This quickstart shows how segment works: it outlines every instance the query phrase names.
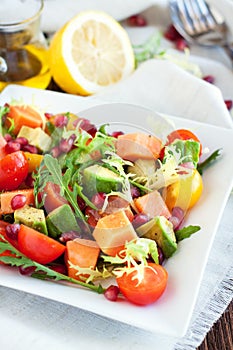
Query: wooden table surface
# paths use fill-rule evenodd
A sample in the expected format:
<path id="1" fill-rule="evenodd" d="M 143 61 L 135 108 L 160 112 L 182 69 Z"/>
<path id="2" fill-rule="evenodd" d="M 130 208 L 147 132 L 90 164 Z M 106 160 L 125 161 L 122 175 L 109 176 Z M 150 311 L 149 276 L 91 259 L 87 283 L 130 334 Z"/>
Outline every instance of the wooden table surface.
<path id="1" fill-rule="evenodd" d="M 227 309 L 220 319 L 214 324 L 212 328 L 208 333 L 202 344 L 196 350 L 233 350 L 233 300 Z M 62 92 L 62 90 L 52 81 L 47 89 L 55 91 Z"/>
<path id="2" fill-rule="evenodd" d="M 202 344 L 199 346 L 197 350 L 233 350 L 233 300 L 220 319 L 216 322 L 208 333 Z"/>

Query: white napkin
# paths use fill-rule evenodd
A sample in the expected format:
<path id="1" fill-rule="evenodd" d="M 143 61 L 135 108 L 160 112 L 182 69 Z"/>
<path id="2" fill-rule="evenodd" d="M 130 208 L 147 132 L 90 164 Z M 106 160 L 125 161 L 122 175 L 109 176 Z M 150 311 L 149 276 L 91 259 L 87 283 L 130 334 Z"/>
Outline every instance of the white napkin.
<path id="1" fill-rule="evenodd" d="M 56 0 L 44 0 L 44 10 L 42 16 L 42 30 L 49 33 L 54 32 L 60 28 L 65 23 L 81 11 L 88 10 L 101 10 L 106 12 L 113 16 L 116 19 L 120 21 L 130 16 L 138 13 L 154 5 L 167 6 L 168 0 L 93 0 L 87 0 L 83 1 L 77 0 Z M 228 25 L 233 34 L 233 0 L 207 0 L 208 3 L 215 6 L 225 17 Z"/>
<path id="2" fill-rule="evenodd" d="M 200 344 L 209 328 L 220 316 L 232 298 L 233 286 L 230 280 L 233 267 L 229 265 L 232 260 L 233 242 L 232 232 L 233 228 L 232 223 L 233 197 L 231 195 L 213 245 L 195 309 L 187 334 L 183 339 L 175 339 L 137 329 L 75 308 L 71 306 L 61 304 L 21 292 L 0 287 L 1 333 L 0 345 L 10 350 L 15 348 L 40 350 L 45 346 L 53 350 L 93 349 L 131 350 L 141 350 L 147 347 L 164 350 L 193 350 Z M 232 128 L 232 121 L 223 101 L 222 95 L 219 89 L 189 74 L 180 68 L 168 62 L 152 60 L 141 65 L 132 76 L 119 83 L 104 90 L 97 95 L 86 98 L 80 98 L 80 109 L 93 105 L 100 100 L 107 101 L 117 101 L 135 103 L 148 107 L 166 114 L 170 114 Z M 99 9 L 107 11 L 118 19 L 122 19 L 156 4 L 162 7 L 166 5 L 166 1 L 152 0 L 87 0 L 83 1 L 67 0 L 45 0 L 45 9 L 42 23 L 45 31 L 54 31 L 71 16 L 84 9 Z M 233 90 L 233 79 L 232 72 L 220 64 L 217 69 L 221 71 L 226 80 L 222 82 L 219 74 L 218 85 L 225 97 L 232 98 L 228 93 Z M 196 62 L 201 62 L 207 74 L 212 72 L 211 61 L 200 60 L 196 58 Z M 13 332 L 9 342 L 8 332 L 9 328 Z M 213 61 L 213 70 L 217 64 Z M 203 107 L 208 104 L 208 111 Z M 223 4 L 221 0 L 221 10 Z"/>

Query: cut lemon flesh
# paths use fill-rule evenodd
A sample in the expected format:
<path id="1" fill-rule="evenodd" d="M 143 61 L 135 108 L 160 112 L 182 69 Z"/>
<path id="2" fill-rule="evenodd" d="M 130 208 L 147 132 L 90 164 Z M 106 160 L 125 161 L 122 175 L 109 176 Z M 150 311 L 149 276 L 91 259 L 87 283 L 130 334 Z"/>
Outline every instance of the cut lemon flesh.
<path id="1" fill-rule="evenodd" d="M 79 14 L 72 19 L 57 32 L 52 39 L 50 46 L 50 62 L 51 72 L 54 80 L 64 91 L 75 94 L 88 95 L 96 93 L 105 87 L 118 82 L 132 73 L 135 66 L 134 53 L 128 36 L 124 28 L 110 16 L 105 13 L 96 11 L 87 11 Z"/>

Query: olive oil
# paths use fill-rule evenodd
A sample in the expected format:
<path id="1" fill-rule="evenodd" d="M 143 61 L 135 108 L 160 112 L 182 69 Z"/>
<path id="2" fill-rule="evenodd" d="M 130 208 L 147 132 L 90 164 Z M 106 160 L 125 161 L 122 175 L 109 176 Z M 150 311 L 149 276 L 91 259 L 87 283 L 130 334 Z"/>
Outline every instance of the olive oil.
<path id="1" fill-rule="evenodd" d="M 4 68 L 0 72 L 0 91 L 6 86 L 10 84 L 18 84 L 27 86 L 32 87 L 44 89 L 49 85 L 51 78 L 48 62 L 48 50 L 44 47 L 33 44 L 29 44 L 23 46 L 19 48 L 5 49 L 0 49 L 1 64 Z"/>

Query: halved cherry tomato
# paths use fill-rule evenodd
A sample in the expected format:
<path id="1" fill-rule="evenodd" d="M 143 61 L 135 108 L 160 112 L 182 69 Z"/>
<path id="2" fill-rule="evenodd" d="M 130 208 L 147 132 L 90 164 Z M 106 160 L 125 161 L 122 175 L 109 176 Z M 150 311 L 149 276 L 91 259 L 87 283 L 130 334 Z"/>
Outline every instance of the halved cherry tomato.
<path id="1" fill-rule="evenodd" d="M 64 253 L 66 249 L 64 245 L 49 237 L 31 228 L 21 224 L 20 229 L 18 235 L 18 242 L 19 250 L 25 255 L 29 258 L 41 264 L 47 264 L 55 260 Z"/>
<path id="2" fill-rule="evenodd" d="M 12 240 L 9 239 L 6 235 L 6 231 L 5 229 L 8 224 L 8 223 L 1 220 L 0 221 L 0 234 L 6 239 L 13 245 L 17 248 L 17 243 L 12 241 Z M 15 257 L 16 256 L 9 251 L 10 250 L 6 250 L 1 253 L 0 252 L 0 257 L 3 256 L 11 256 Z M 0 264 L 6 264 L 4 263 L 0 261 Z M 0 240 L 1 242 L 1 237 Z M 16 244 L 13 244 L 14 243 Z"/>
<path id="3" fill-rule="evenodd" d="M 8 154 L 0 160 L 0 191 L 14 190 L 18 188 L 20 184 L 24 181 L 28 174 L 28 162 L 23 152 L 22 151 L 19 151 Z"/>
<path id="4" fill-rule="evenodd" d="M 144 277 L 142 281 L 138 285 L 138 278 L 133 279 L 137 272 L 135 271 L 128 274 L 124 273 L 121 277 L 116 278 L 117 283 L 122 294 L 131 302 L 135 304 L 141 305 L 145 305 L 150 304 L 156 301 L 163 293 L 165 289 L 167 284 L 168 274 L 166 270 L 160 265 L 154 263 L 150 263 L 144 267 Z"/>
<path id="5" fill-rule="evenodd" d="M 202 145 L 200 141 L 196 135 L 192 132 L 190 130 L 184 129 L 177 129 L 170 133 L 167 137 L 167 145 L 170 144 L 177 139 L 186 140 L 192 140 L 196 141 L 200 143 L 200 156 L 202 153 Z"/>

